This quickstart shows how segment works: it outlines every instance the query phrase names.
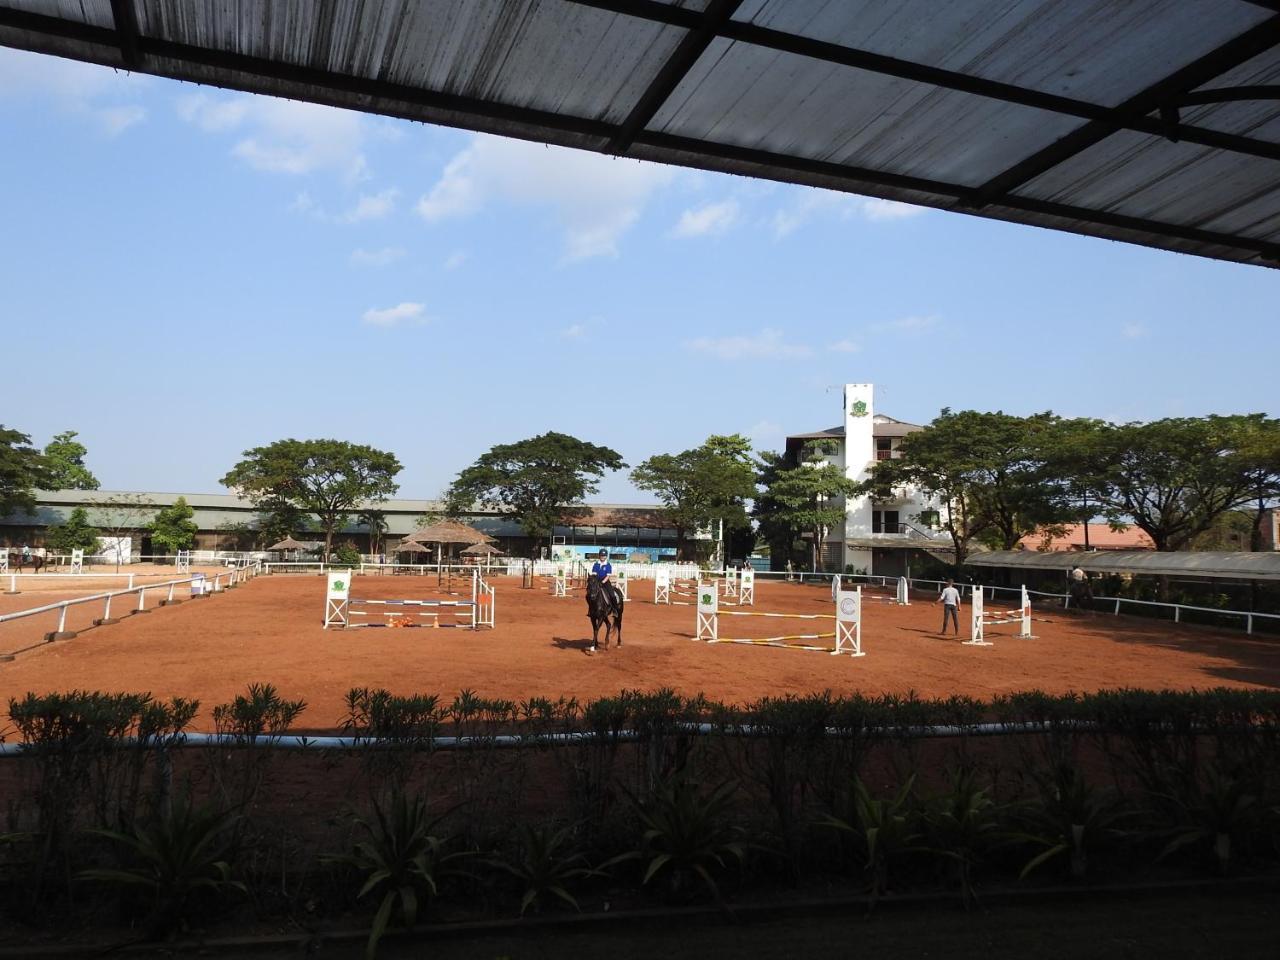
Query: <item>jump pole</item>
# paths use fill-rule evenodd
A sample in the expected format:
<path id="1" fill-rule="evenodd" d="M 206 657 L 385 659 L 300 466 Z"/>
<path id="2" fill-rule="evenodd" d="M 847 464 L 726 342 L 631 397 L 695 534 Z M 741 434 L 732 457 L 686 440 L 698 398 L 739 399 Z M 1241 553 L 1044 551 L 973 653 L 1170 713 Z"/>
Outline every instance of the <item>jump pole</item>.
<path id="1" fill-rule="evenodd" d="M 834 633 L 795 634 L 763 638 L 720 638 L 718 630 L 719 611 L 718 592 L 713 583 L 699 589 L 697 604 L 697 632 L 693 639 L 710 643 L 729 643 L 786 646 L 838 655 L 846 653 L 854 657 L 865 656 L 861 648 L 861 621 L 862 599 L 860 586 L 851 591 L 837 590 L 836 595 L 836 612 L 832 614 L 788 614 L 765 612 L 729 611 L 722 615 L 790 619 L 832 619 L 836 620 Z M 833 636 L 836 649 L 786 643 L 792 640 L 820 639 Z"/>
<path id="2" fill-rule="evenodd" d="M 1014 639 L 1036 639 L 1031 632 L 1031 605 L 1028 591 L 1024 584 L 1021 588 L 1021 607 L 1016 610 L 997 612 L 990 615 L 985 614 L 983 591 L 982 586 L 975 586 L 971 599 L 971 635 L 969 641 L 964 641 L 965 645 L 992 646 L 993 644 L 985 639 L 985 626 L 1019 623 L 1019 632 L 1014 635 Z"/>

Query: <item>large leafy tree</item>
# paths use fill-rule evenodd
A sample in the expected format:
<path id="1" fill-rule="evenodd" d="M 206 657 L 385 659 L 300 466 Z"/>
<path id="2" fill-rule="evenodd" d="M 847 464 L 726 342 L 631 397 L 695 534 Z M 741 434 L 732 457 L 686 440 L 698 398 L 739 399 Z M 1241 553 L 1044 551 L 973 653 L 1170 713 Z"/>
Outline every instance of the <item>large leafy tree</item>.
<path id="1" fill-rule="evenodd" d="M 446 494 L 447 511 L 451 517 L 466 512 L 477 503 L 507 511 L 536 542 L 550 537 L 556 525 L 585 514 L 583 498 L 598 491 L 598 480 L 609 470 L 624 469 L 626 465 L 617 451 L 556 432 L 549 433 L 513 443 L 494 446 L 458 475 Z"/>
<path id="2" fill-rule="evenodd" d="M 1245 473 L 1249 489 L 1249 502 L 1252 514 L 1252 526 L 1249 544 L 1250 550 L 1257 551 L 1263 549 L 1262 519 L 1266 511 L 1280 503 L 1280 419 L 1269 418 L 1261 414 L 1253 414 L 1234 418 L 1238 437 L 1235 456 Z"/>
<path id="3" fill-rule="evenodd" d="M 95 554 L 99 550 L 98 530 L 89 523 L 87 512 L 84 507 L 77 507 L 72 510 L 65 523 L 52 527 L 47 534 L 47 543 L 58 553 L 70 554 L 73 550 L 80 549 L 87 555 Z"/>
<path id="4" fill-rule="evenodd" d="M 47 472 L 45 459 L 37 449 L 31 446 L 29 436 L 0 425 L 0 518 L 19 512 L 29 515 L 34 513 L 35 503 L 34 490 L 47 484 Z"/>
<path id="5" fill-rule="evenodd" d="M 892 499 L 896 490 L 910 486 L 937 497 L 947 509 L 942 523 L 952 539 L 957 564 L 963 563 L 975 541 L 1012 550 L 1020 539 L 1043 525 L 1061 521 L 1066 505 L 1059 491 L 1048 482 L 1047 453 L 1057 418 L 1048 413 L 1025 417 L 973 411 L 952 412 L 946 409 L 924 430 L 905 437 L 899 458 L 877 462 L 859 491 L 880 499 Z"/>
<path id="6" fill-rule="evenodd" d="M 810 444 L 801 450 L 800 462 L 793 466 L 778 458 L 769 458 L 761 478 L 766 484 L 765 490 L 756 503 L 756 515 L 766 536 L 781 532 L 785 536 L 787 531 L 806 532 L 811 536 L 812 555 L 811 559 L 812 569 L 820 569 L 824 544 L 830 529 L 842 525 L 846 517 L 845 498 L 856 495 L 860 487 L 857 482 L 845 476 L 843 470 L 825 459 L 818 444 Z"/>
<path id="7" fill-rule="evenodd" d="M 394 478 L 402 468 L 395 455 L 367 446 L 331 439 L 303 440 L 287 439 L 245 451 L 244 456 L 220 481 L 260 507 L 281 501 L 317 517 L 324 536 L 326 557 L 331 552 L 334 533 L 343 525 L 349 513 L 361 505 L 383 501 L 398 489 Z"/>
<path id="8" fill-rule="evenodd" d="M 67 489 L 88 490 L 97 490 L 101 484 L 85 465 L 86 447 L 76 440 L 77 432 L 67 431 L 56 435 L 45 447 L 43 451 L 49 472 L 48 484 L 50 489 L 59 490 Z"/>
<path id="9" fill-rule="evenodd" d="M 1169 418 L 1148 423 L 1110 424 L 1097 431 L 1085 452 L 1084 469 L 1105 516 L 1114 521 L 1133 523 L 1149 535 L 1158 551 L 1186 550 L 1195 538 L 1212 527 L 1223 513 L 1261 498 L 1265 503 L 1274 498 L 1280 466 L 1275 460 L 1274 439 L 1266 417 L 1258 416 L 1211 416 L 1200 418 Z"/>
<path id="10" fill-rule="evenodd" d="M 193 521 L 194 511 L 183 496 L 179 496 L 172 504 L 159 510 L 149 525 L 152 541 L 165 548 L 166 552 L 175 552 L 189 549 L 193 546 L 199 526 Z"/>
<path id="11" fill-rule="evenodd" d="M 748 439 L 739 435 L 712 435 L 700 446 L 675 454 L 658 454 L 638 464 L 631 473 L 631 480 L 637 488 L 654 493 L 663 504 L 664 513 L 677 532 L 677 552 L 684 557 L 687 532 L 722 520 L 727 535 L 751 527 L 745 503 L 755 495 L 756 462 Z"/>

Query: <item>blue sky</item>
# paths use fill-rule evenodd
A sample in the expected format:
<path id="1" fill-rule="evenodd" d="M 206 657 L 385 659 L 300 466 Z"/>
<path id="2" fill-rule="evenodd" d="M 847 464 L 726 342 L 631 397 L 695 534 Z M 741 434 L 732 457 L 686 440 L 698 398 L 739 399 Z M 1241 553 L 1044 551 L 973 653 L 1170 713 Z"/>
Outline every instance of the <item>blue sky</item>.
<path id="1" fill-rule="evenodd" d="M 402 461 L 401 496 L 432 497 L 489 446 L 556 429 L 616 448 L 631 465 L 654 453 L 684 450 L 713 433 L 745 432 L 763 449 L 778 449 L 785 434 L 837 424 L 843 382 L 875 382 L 878 411 L 925 423 L 943 407 L 1057 412 L 1125 420 L 1258 410 L 1276 416 L 1275 332 L 1280 326 L 1280 273 L 833 193 L 621 160 L 145 77 L 0 48 L 0 306 L 5 394 L 0 420 L 44 443 L 59 430 L 78 429 L 104 488 L 211 491 L 243 449 L 284 437 L 334 436 L 393 450 Z M 606 479 L 598 499 L 644 501 L 622 474 Z"/>

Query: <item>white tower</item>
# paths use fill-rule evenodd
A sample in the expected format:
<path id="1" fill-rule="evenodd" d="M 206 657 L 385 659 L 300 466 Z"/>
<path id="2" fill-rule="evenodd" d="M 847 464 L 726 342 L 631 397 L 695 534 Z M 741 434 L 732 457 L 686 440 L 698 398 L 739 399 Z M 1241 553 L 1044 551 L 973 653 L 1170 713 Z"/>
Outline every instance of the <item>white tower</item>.
<path id="1" fill-rule="evenodd" d="M 846 477 L 858 481 L 866 480 L 875 461 L 875 444 L 873 431 L 874 411 L 874 389 L 873 384 L 845 384 L 843 420 L 845 432 L 844 455 L 844 469 Z M 870 572 L 872 561 L 872 550 L 848 546 L 851 539 L 869 540 L 872 532 L 872 503 L 870 497 L 864 496 L 850 499 L 846 502 L 844 564 Z"/>

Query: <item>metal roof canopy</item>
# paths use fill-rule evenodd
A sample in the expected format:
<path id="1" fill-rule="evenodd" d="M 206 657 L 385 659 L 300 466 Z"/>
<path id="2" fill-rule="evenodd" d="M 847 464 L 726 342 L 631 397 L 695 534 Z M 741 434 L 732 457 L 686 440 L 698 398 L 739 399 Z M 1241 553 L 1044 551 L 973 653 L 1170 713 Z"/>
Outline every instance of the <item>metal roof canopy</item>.
<path id="1" fill-rule="evenodd" d="M 1057 569 L 1065 571 L 1077 565 L 1091 573 L 1125 573 L 1148 576 L 1177 576 L 1181 575 L 1238 580 L 1280 580 L 1280 552 L 1185 552 L 1122 551 L 1088 552 L 1052 551 L 993 551 L 969 556 L 964 563 L 969 566 L 1021 569 Z"/>
<path id="2" fill-rule="evenodd" d="M 381 3 L 231 0 L 0 0 L 0 44 L 191 81 L 632 157 L 841 190 L 1239 262 L 1280 266 L 1280 0 L 1025 0 L 995 4 L 979 0 L 487 0 L 386 0 Z"/>

